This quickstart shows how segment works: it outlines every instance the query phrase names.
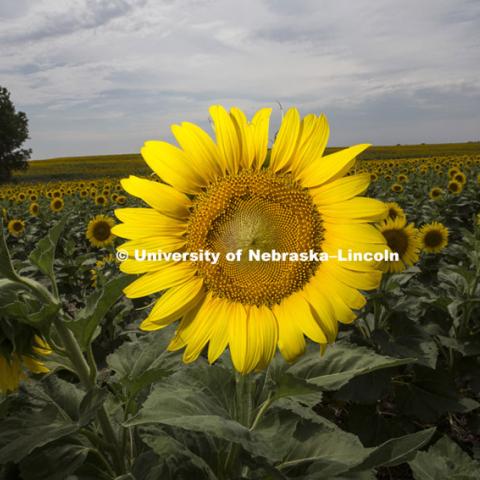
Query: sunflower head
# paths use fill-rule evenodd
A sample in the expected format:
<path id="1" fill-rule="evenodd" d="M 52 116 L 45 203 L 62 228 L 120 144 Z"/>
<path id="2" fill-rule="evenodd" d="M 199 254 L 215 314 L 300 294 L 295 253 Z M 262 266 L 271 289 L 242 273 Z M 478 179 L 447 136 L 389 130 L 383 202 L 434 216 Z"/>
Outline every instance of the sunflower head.
<path id="1" fill-rule="evenodd" d="M 95 196 L 95 204 L 98 206 L 105 206 L 108 204 L 108 200 L 107 196 L 102 194 L 103 195 L 99 195 Z"/>
<path id="2" fill-rule="evenodd" d="M 59 197 L 53 197 L 50 203 L 50 208 L 53 212 L 57 213 L 63 210 L 64 206 L 64 202 L 63 198 Z"/>
<path id="3" fill-rule="evenodd" d="M 408 181 L 408 176 L 405 174 L 399 174 L 397 177 L 398 182 L 403 183 L 409 182 Z"/>
<path id="4" fill-rule="evenodd" d="M 447 228 L 441 223 L 437 222 L 432 222 L 421 227 L 419 235 L 423 251 L 427 253 L 438 253 L 442 251 L 448 244 L 448 236 L 449 232 Z"/>
<path id="5" fill-rule="evenodd" d="M 388 246 L 392 252 L 398 254 L 398 260 L 394 261 L 386 261 L 382 263 L 382 269 L 386 272 L 393 272 L 398 273 L 415 264 L 419 258 L 420 242 L 418 236 L 418 231 L 411 222 L 407 225 L 405 217 L 398 217 L 394 220 L 388 219 L 379 224 L 378 228 L 384 237 Z"/>
<path id="6" fill-rule="evenodd" d="M 388 210 L 388 218 L 394 220 L 397 218 L 406 218 L 405 212 L 404 211 L 397 202 L 386 202 L 385 204 Z"/>
<path id="7" fill-rule="evenodd" d="M 380 201 L 358 196 L 368 189 L 370 174 L 345 176 L 367 145 L 358 145 L 323 157 L 329 131 L 325 116 L 308 115 L 302 119 L 296 109 L 290 109 L 285 115 L 267 160 L 270 109 L 259 110 L 250 122 L 243 112 L 235 108 L 228 112 L 222 106 L 212 106 L 210 112 L 214 126 L 216 141 L 196 125 L 185 123 L 171 127 L 180 148 L 158 140 L 147 142 L 142 150 L 143 158 L 162 181 L 158 182 L 132 176 L 120 182 L 125 191 L 143 200 L 150 208 L 118 208 L 115 213 L 122 223 L 112 228 L 115 234 L 128 240 L 122 247 L 132 258 L 137 250 L 180 254 L 181 261 L 129 259 L 121 264 L 121 271 L 143 275 L 125 289 L 127 297 L 136 298 L 164 291 L 140 327 L 145 330 L 156 330 L 180 319 L 176 334 L 168 348 L 172 350 L 184 348 L 184 362 L 194 361 L 208 343 L 208 360 L 213 363 L 228 346 L 235 368 L 242 373 L 266 367 L 277 349 L 291 362 L 305 351 L 305 336 L 322 345 L 334 342 L 339 322 L 350 323 L 366 300 L 360 291 L 377 288 L 382 273 L 370 262 L 350 265 L 333 260 L 326 262 L 310 256 L 301 262 L 289 256 L 311 252 L 337 254 L 339 248 L 366 251 L 384 251 L 386 240 L 370 223 L 386 218 L 386 206 Z M 281 257 L 277 262 L 250 257 L 252 252 L 260 255 L 275 252 Z M 218 255 L 216 262 L 199 256 L 202 251 Z"/>
<path id="8" fill-rule="evenodd" d="M 87 228 L 86 232 L 86 236 L 89 241 L 93 246 L 98 248 L 105 247 L 113 243 L 114 236 L 112 232 L 112 228 L 115 224 L 113 218 L 103 215 L 97 215 L 89 222 Z"/>
<path id="9" fill-rule="evenodd" d="M 466 183 L 467 179 L 466 175 L 462 172 L 459 172 L 454 175 L 453 180 L 463 185 Z"/>
<path id="10" fill-rule="evenodd" d="M 442 197 L 443 193 L 443 190 L 439 187 L 434 187 L 430 189 L 429 195 L 430 199 L 434 200 L 438 200 Z"/>
<path id="11" fill-rule="evenodd" d="M 19 384 L 22 379 L 26 378 L 28 371 L 35 373 L 46 373 L 48 370 L 41 360 L 41 357 L 51 354 L 51 349 L 44 339 L 39 336 L 35 330 L 30 327 L 23 324 L 9 325 L 6 320 L 0 318 L 0 393 L 6 393 L 17 390 Z"/>
<path id="12" fill-rule="evenodd" d="M 25 223 L 23 220 L 19 219 L 13 219 L 8 222 L 7 229 L 10 234 L 11 235 L 18 238 L 22 236 L 25 230 Z"/>
<path id="13" fill-rule="evenodd" d="M 35 203 L 31 203 L 29 207 L 29 212 L 31 216 L 38 216 L 39 212 L 39 204 L 34 202 Z"/>
<path id="14" fill-rule="evenodd" d="M 395 193 L 402 193 L 404 189 L 404 188 L 401 184 L 397 183 L 394 183 L 391 187 L 391 191 Z"/>
<path id="15" fill-rule="evenodd" d="M 448 184 L 448 191 L 454 195 L 458 195 L 462 192 L 463 188 L 463 185 L 460 183 L 454 180 L 451 180 Z"/>

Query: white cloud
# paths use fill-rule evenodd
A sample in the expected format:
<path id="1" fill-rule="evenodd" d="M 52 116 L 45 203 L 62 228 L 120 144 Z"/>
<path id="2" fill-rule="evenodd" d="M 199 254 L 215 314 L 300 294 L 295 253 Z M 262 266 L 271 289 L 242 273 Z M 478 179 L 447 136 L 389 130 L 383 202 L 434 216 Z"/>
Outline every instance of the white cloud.
<path id="1" fill-rule="evenodd" d="M 477 99 L 480 91 L 480 34 L 476 26 L 480 17 L 480 4 L 471 0 L 416 0 L 371 2 L 367 0 L 350 1 L 286 0 L 180 0 L 165 2 L 154 0 L 40 0 L 12 3 L 0 10 L 0 66 L 1 82 L 9 88 L 18 107 L 26 111 L 31 121 L 31 143 L 36 157 L 58 155 L 136 151 L 144 140 L 154 135 L 169 137 L 169 124 L 187 119 L 207 126 L 208 104 L 220 102 L 228 106 L 235 104 L 252 113 L 257 108 L 280 100 L 285 106 L 296 105 L 304 112 L 324 110 L 335 118 L 356 118 L 359 108 L 368 116 L 357 128 L 346 121 L 339 125 L 332 140 L 345 144 L 357 139 L 359 133 L 368 133 L 375 143 L 406 143 L 431 132 L 424 120 L 420 129 L 415 120 L 427 113 L 438 128 L 438 105 L 444 105 L 444 98 L 462 103 L 463 107 L 437 131 L 437 142 L 448 136 L 465 141 L 471 133 L 466 122 L 474 108 L 472 99 Z M 408 125 L 400 130 L 389 106 L 410 101 Z M 273 125 L 278 124 L 278 111 Z M 415 93 L 429 91 L 431 95 Z"/>

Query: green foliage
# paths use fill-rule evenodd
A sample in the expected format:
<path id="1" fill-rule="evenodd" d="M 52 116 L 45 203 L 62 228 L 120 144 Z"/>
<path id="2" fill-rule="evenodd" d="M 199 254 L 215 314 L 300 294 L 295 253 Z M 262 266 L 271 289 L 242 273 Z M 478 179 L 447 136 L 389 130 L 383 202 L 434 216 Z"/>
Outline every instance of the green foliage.
<path id="1" fill-rule="evenodd" d="M 0 86 L 0 183 L 9 181 L 12 175 L 12 170 L 25 170 L 28 165 L 27 160 L 30 158 L 31 150 L 21 148 L 22 144 L 28 139 L 28 121 L 25 112 L 17 112 L 10 98 L 10 92 L 4 87 Z"/>
<path id="2" fill-rule="evenodd" d="M 477 480 L 480 476 L 480 462 L 471 459 L 469 455 L 463 451 L 457 444 L 446 437 L 442 437 L 437 443 L 424 452 L 417 452 L 415 458 L 408 463 L 412 469 L 415 480 L 428 480 L 448 478 L 450 480 Z"/>

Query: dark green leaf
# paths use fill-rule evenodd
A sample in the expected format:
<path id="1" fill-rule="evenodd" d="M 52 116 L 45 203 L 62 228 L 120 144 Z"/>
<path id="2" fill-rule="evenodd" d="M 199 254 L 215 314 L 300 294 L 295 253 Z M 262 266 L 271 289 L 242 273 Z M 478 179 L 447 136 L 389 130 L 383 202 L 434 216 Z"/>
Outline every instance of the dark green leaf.
<path id="1" fill-rule="evenodd" d="M 37 246 L 30 254 L 29 258 L 32 263 L 38 267 L 41 272 L 48 276 L 53 284 L 55 281 L 55 277 L 53 267 L 55 252 L 56 247 L 61 234 L 64 229 L 66 221 L 66 217 L 64 217 L 55 225 L 51 228 L 46 236 L 38 242 Z"/>
<path id="2" fill-rule="evenodd" d="M 85 307 L 77 313 L 75 320 L 68 323 L 68 327 L 73 331 L 82 348 L 86 349 L 94 337 L 97 329 L 103 319 L 122 294 L 123 289 L 132 281 L 132 277 L 123 275 L 114 278 L 107 283 L 103 288 L 94 292 L 87 298 Z"/>
<path id="3" fill-rule="evenodd" d="M 438 480 L 442 479 L 455 480 L 478 480 L 480 477 L 480 463 L 471 459 L 469 455 L 462 450 L 458 445 L 447 437 L 443 437 L 426 452 L 418 452 L 416 456 L 409 464 L 413 472 L 415 480 Z"/>

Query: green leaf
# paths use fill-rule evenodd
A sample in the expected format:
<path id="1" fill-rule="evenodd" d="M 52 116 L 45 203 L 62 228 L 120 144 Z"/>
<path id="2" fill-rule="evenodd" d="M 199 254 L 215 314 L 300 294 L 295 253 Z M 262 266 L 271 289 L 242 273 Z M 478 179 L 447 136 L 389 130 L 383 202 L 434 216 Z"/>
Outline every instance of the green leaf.
<path id="1" fill-rule="evenodd" d="M 465 413 L 474 410 L 480 406 L 478 402 L 472 399 L 460 397 L 456 389 L 455 382 L 444 372 L 416 367 L 416 375 L 413 382 L 405 385 L 401 384 L 396 390 L 395 401 L 399 408 L 402 412 L 415 417 L 425 422 L 433 423 L 442 415 L 448 412 Z"/>
<path id="2" fill-rule="evenodd" d="M 262 439 L 281 460 L 274 463 L 275 467 L 283 473 L 290 479 L 319 479 L 332 478 L 346 472 L 363 461 L 368 453 L 355 435 L 343 431 L 331 422 L 315 414 L 311 409 L 310 419 L 302 418 L 285 411 L 270 412 L 259 425 L 258 432 Z"/>
<path id="3" fill-rule="evenodd" d="M 55 276 L 53 267 L 55 251 L 57 244 L 61 234 L 64 229 L 66 221 L 66 217 L 64 217 L 55 225 L 51 228 L 46 236 L 39 241 L 35 249 L 30 253 L 29 260 L 38 267 L 40 271 L 49 277 L 52 283 L 55 283 Z"/>
<path id="4" fill-rule="evenodd" d="M 10 254 L 7 247 L 5 238 L 4 233 L 3 221 L 0 219 L 0 275 L 9 280 L 14 281 L 18 280 L 18 276 L 12 264 Z"/>
<path id="5" fill-rule="evenodd" d="M 232 408 L 235 388 L 232 373 L 219 365 L 209 366 L 199 362 L 191 367 L 185 367 L 173 375 L 157 384 L 143 405 L 139 413 L 125 423 L 125 426 L 133 426 L 155 424 L 159 424 L 205 434 L 212 437 L 237 444 L 254 456 L 267 456 L 271 454 L 267 445 L 258 442 L 256 433 L 236 421 L 228 408 Z"/>
<path id="6" fill-rule="evenodd" d="M 367 457 L 361 464 L 356 466 L 352 471 L 360 471 L 384 466 L 388 467 L 398 465 L 412 458 L 417 450 L 421 448 L 429 442 L 437 428 L 430 428 L 411 434 L 389 440 L 377 447 L 369 449 L 370 453 Z"/>
<path id="7" fill-rule="evenodd" d="M 66 480 L 72 474 L 85 462 L 90 449 L 80 443 L 76 443 L 69 439 L 63 439 L 36 450 L 21 461 L 20 466 L 21 475 L 24 480 L 43 480 L 47 478 L 50 480 Z"/>
<path id="8" fill-rule="evenodd" d="M 0 464 L 9 462 L 13 462 L 17 463 L 28 455 L 34 450 L 78 431 L 78 426 L 70 421 L 59 417 L 58 412 L 55 406 L 52 405 L 41 411 L 23 412 L 21 416 L 8 417 L 0 423 Z"/>
<path id="9" fill-rule="evenodd" d="M 325 390 L 335 390 L 341 387 L 354 377 L 385 368 L 390 368 L 412 363 L 416 359 L 408 358 L 400 359 L 382 356 L 367 348 L 339 342 L 326 349 L 326 353 L 321 357 L 318 351 L 313 352 L 311 351 L 302 357 L 297 363 L 290 367 L 287 371 L 293 375 L 306 379 L 309 383 L 313 384 Z"/>
<path id="10" fill-rule="evenodd" d="M 91 422 L 96 416 L 98 410 L 104 403 L 108 394 L 108 393 L 105 389 L 95 388 L 88 392 L 82 400 L 79 407 L 79 423 L 81 426 L 85 426 Z"/>
<path id="11" fill-rule="evenodd" d="M 193 452 L 183 443 L 177 440 L 171 436 L 157 429 L 150 433 L 144 431 L 141 436 L 147 445 L 151 447 L 153 451 L 157 454 L 162 461 L 168 464 L 173 464 L 177 467 L 174 469 L 178 472 L 181 468 L 185 468 L 186 464 L 190 464 L 190 469 L 197 471 L 195 476 L 191 471 L 192 478 L 201 478 L 207 480 L 217 480 L 217 477 L 205 460 Z"/>
<path id="12" fill-rule="evenodd" d="M 94 338 L 98 327 L 105 316 L 121 296 L 124 288 L 132 281 L 131 276 L 122 276 L 124 275 L 113 278 L 103 288 L 92 293 L 86 300 L 86 304 L 84 308 L 78 312 L 74 321 L 68 322 L 67 326 L 74 332 L 77 339 L 84 350 L 88 347 Z"/>
<path id="13" fill-rule="evenodd" d="M 128 341 L 123 344 L 113 353 L 107 357 L 107 363 L 116 374 L 111 381 L 120 383 L 128 389 L 130 395 L 134 396 L 144 387 L 153 383 L 161 379 L 181 367 L 182 363 L 178 353 L 173 353 L 166 350 L 171 338 L 171 328 L 166 328 L 158 331 L 149 333 L 132 341 Z"/>
<path id="14" fill-rule="evenodd" d="M 418 452 L 416 456 L 409 464 L 413 472 L 415 480 L 435 480 L 439 479 L 458 480 L 478 480 L 480 477 L 480 463 L 474 460 L 455 443 L 447 437 L 444 436 L 426 452 Z"/>

